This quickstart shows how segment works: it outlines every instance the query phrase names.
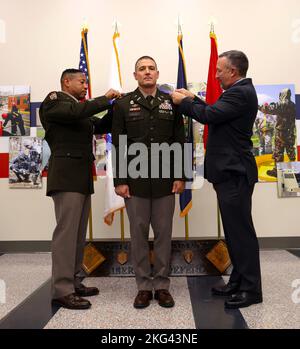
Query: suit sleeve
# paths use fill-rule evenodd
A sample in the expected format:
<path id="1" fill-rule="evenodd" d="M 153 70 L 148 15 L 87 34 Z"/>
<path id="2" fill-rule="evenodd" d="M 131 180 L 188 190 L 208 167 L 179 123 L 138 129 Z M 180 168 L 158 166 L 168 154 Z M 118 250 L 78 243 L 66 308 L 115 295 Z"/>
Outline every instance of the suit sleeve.
<path id="1" fill-rule="evenodd" d="M 113 169 L 114 177 L 114 186 L 116 187 L 119 185 L 127 185 L 127 178 L 123 176 L 123 179 L 121 173 L 124 168 L 121 169 L 121 167 L 126 166 L 126 175 L 127 173 L 127 160 L 125 150 L 120 148 L 120 135 L 126 135 L 127 133 L 125 125 L 125 117 L 124 112 L 118 102 L 116 102 L 113 108 L 112 131 L 112 143 L 115 149 L 115 152 L 112 152 Z M 119 165 L 121 161 L 121 166 Z"/>
<path id="2" fill-rule="evenodd" d="M 109 100 L 104 96 L 96 98 L 92 100 L 88 100 L 82 103 L 77 103 L 65 98 L 58 94 L 56 99 L 52 100 L 48 96 L 43 103 L 42 110 L 42 114 L 44 119 L 48 122 L 54 122 L 64 124 L 69 124 L 73 123 L 82 119 L 88 118 L 96 114 L 109 108 L 110 104 Z"/>
<path id="3" fill-rule="evenodd" d="M 222 96 L 216 103 L 212 105 L 208 105 L 204 102 L 199 99 L 193 100 L 187 97 L 182 102 L 179 107 L 180 111 L 185 115 L 191 117 L 197 121 L 203 124 L 218 124 L 225 123 L 241 116 L 241 115 L 247 106 L 246 99 L 242 91 L 236 89 L 231 91 L 225 92 Z"/>

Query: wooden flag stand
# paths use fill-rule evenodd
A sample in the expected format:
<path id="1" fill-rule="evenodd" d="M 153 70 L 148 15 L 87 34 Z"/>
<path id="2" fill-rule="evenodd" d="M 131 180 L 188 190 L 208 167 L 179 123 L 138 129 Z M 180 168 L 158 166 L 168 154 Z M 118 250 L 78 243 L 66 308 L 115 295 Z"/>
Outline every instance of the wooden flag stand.
<path id="1" fill-rule="evenodd" d="M 89 243 L 85 246 L 82 267 L 84 270 L 88 275 L 93 271 L 106 259 L 102 254 L 102 253 L 98 251 L 96 247 L 92 244 L 93 238 L 92 217 L 92 208 L 90 209 L 89 218 Z"/>
<path id="2" fill-rule="evenodd" d="M 217 206 L 217 218 L 218 236 L 218 240 L 219 240 L 210 251 L 206 254 L 206 258 L 223 274 L 226 270 L 231 264 L 231 263 L 226 243 L 222 240 L 221 239 L 221 227 L 220 212 L 218 204 Z"/>

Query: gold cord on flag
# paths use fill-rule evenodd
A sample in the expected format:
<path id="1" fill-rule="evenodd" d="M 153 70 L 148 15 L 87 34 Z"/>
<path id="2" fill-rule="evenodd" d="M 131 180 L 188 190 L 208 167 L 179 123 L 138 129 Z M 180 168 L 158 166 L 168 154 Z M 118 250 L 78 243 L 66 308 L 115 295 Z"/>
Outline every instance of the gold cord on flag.
<path id="1" fill-rule="evenodd" d="M 117 65 L 118 69 L 118 73 L 120 85 L 122 88 L 122 82 L 120 66 L 119 56 L 115 40 L 120 37 L 120 35 L 118 31 L 117 30 L 114 32 L 113 39 L 113 44 L 116 57 Z"/>

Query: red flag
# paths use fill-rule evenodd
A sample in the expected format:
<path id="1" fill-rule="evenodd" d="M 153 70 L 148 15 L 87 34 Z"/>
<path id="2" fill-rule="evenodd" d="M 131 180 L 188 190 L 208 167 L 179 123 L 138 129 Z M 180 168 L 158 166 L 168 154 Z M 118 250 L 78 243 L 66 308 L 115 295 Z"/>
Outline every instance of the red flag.
<path id="1" fill-rule="evenodd" d="M 212 30 L 210 33 L 211 47 L 211 51 L 210 58 L 208 75 L 206 93 L 206 103 L 211 105 L 215 103 L 223 92 L 219 82 L 216 78 L 216 68 L 218 57 L 217 45 L 217 41 L 215 33 Z M 206 147 L 207 140 L 208 134 L 208 125 L 205 125 L 204 129 L 203 140 L 205 149 Z"/>

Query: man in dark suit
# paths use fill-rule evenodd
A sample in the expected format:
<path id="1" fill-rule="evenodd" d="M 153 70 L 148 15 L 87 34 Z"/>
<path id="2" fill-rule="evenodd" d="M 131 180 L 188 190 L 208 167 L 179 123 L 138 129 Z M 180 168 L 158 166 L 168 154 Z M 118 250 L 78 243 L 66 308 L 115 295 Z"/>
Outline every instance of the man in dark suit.
<path id="1" fill-rule="evenodd" d="M 205 160 L 205 178 L 212 183 L 216 192 L 220 209 L 226 240 L 233 268 L 228 284 L 222 287 L 216 287 L 212 289 L 213 295 L 232 296 L 225 303 L 225 307 L 230 308 L 246 307 L 252 304 L 262 302 L 261 274 L 260 269 L 258 242 L 251 215 L 252 195 L 254 186 L 258 179 L 256 162 L 252 153 L 252 131 L 258 108 L 257 96 L 251 79 L 246 78 L 248 67 L 248 59 L 244 53 L 232 50 L 221 54 L 218 59 L 216 77 L 225 91 L 214 105 L 208 105 L 188 91 L 182 89 L 176 91 L 172 94 L 173 102 L 180 105 L 180 112 L 204 124 L 209 125 L 209 130 Z"/>
<path id="2" fill-rule="evenodd" d="M 148 306 L 153 297 L 153 288 L 155 292 L 154 297 L 162 307 L 174 307 L 174 301 L 169 291 L 170 280 L 168 276 L 170 267 L 172 224 L 175 204 L 174 193 L 180 193 L 184 190 L 183 167 L 182 162 L 177 175 L 174 170 L 174 158 L 164 159 L 164 155 L 159 154 L 155 155 L 153 146 L 163 144 L 170 147 L 176 142 L 181 158 L 184 139 L 184 128 L 182 116 L 178 112 L 168 94 L 162 92 L 157 89 L 157 80 L 159 76 L 156 63 L 150 56 L 143 56 L 136 61 L 134 76 L 138 83 L 137 89 L 116 101 L 113 113 L 112 140 L 116 148 L 117 159 L 114 183 L 116 193 L 124 198 L 130 224 L 131 246 L 131 256 L 137 284 L 138 293 L 134 301 L 134 308 L 144 308 Z M 153 276 L 150 268 L 148 239 L 150 223 L 154 233 L 154 249 Z M 122 151 L 120 144 L 120 136 L 127 136 L 127 143 L 128 151 Z M 118 167 L 119 159 L 126 157 L 125 172 L 129 174 L 122 176 L 123 169 Z M 134 156 L 132 150 L 138 145 L 143 151 L 138 156 Z M 136 173 L 132 172 L 134 162 L 140 159 Z M 169 173 L 164 176 L 164 170 Z"/>
<path id="3" fill-rule="evenodd" d="M 110 132 L 112 122 L 111 115 L 106 115 L 101 119 L 93 116 L 98 113 L 111 108 L 110 100 L 119 96 L 119 92 L 110 89 L 104 96 L 79 103 L 85 97 L 88 87 L 85 74 L 76 69 L 67 69 L 61 75 L 61 85 L 62 91 L 49 93 L 40 107 L 40 118 L 45 131 L 45 138 L 51 148 L 51 155 L 49 162 L 47 185 L 47 195 L 52 197 L 54 202 L 57 225 L 53 233 L 52 248 L 52 303 L 71 309 L 87 309 L 92 305 L 89 301 L 80 297 L 96 295 L 100 291 L 95 287 L 87 287 L 82 284 L 78 275 L 81 269 L 87 225 L 91 204 L 91 195 L 94 191 L 93 185 L 92 164 L 94 160 L 92 141 L 93 133 L 98 134 Z"/>

